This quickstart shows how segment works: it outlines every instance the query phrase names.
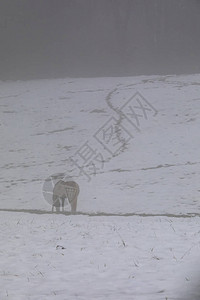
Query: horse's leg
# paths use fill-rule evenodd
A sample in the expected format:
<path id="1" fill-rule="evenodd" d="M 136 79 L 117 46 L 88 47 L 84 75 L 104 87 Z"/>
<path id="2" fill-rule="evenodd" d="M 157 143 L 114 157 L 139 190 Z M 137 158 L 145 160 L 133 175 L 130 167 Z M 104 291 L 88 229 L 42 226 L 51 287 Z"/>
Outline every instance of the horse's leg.
<path id="1" fill-rule="evenodd" d="M 53 195 L 53 199 L 52 212 L 54 210 L 54 206 L 56 208 L 56 212 L 60 212 L 60 199 L 57 195 Z"/>
<path id="2" fill-rule="evenodd" d="M 53 194 L 53 199 L 52 208 L 52 212 L 54 212 L 54 208 L 57 200 L 57 196 Z"/>
<path id="3" fill-rule="evenodd" d="M 77 197 L 76 194 L 72 202 L 71 203 L 71 212 L 74 213 L 76 212 L 77 204 Z"/>
<path id="4" fill-rule="evenodd" d="M 64 207 L 65 197 L 62 197 L 62 210 L 64 213 Z"/>
<path id="5" fill-rule="evenodd" d="M 76 212 L 77 206 L 77 201 L 79 193 L 79 187 L 77 184 L 75 193 L 74 198 L 71 204 L 71 212 L 74 213 Z"/>
<path id="6" fill-rule="evenodd" d="M 58 197 L 57 202 L 58 205 L 56 207 L 56 212 L 60 212 L 60 197 Z"/>

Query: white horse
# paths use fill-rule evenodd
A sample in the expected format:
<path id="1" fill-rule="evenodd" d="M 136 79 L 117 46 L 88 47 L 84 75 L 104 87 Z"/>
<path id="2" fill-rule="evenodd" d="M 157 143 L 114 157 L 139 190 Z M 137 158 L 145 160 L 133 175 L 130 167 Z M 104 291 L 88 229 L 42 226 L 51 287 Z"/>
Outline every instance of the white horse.
<path id="1" fill-rule="evenodd" d="M 66 182 L 62 180 L 59 180 L 55 185 L 53 191 L 53 197 L 52 212 L 54 211 L 54 207 L 56 208 L 56 212 L 59 212 L 61 204 L 62 204 L 62 211 L 64 211 L 64 204 L 66 198 L 71 206 L 71 212 L 74 213 L 76 212 L 77 204 L 77 200 L 79 192 L 80 191 L 79 186 L 76 182 L 72 181 L 68 181 Z"/>

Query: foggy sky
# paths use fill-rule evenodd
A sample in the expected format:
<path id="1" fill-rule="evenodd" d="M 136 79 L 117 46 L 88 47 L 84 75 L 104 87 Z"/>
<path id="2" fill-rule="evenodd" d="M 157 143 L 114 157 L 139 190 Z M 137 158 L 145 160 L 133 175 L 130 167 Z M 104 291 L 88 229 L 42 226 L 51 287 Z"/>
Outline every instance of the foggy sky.
<path id="1" fill-rule="evenodd" d="M 146 74 L 161 74 L 200 73 L 200 0 L 91 0 L 0 0 L 0 79 L 18 79 L 72 77 L 115 76 L 122 76 Z"/>

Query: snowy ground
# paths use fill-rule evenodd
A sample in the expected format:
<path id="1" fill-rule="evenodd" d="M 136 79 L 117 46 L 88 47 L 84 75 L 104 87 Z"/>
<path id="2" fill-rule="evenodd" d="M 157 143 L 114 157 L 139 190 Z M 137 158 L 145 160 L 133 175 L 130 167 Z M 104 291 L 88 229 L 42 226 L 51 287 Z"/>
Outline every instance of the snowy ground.
<path id="1" fill-rule="evenodd" d="M 91 217 L 52 215 L 33 215 L 14 213 L 1 213 L 1 240 L 0 253 L 1 257 L 0 266 L 0 299 L 26 300 L 33 299 L 120 299 L 196 299 L 195 295 L 198 291 L 198 276 L 195 264 L 199 261 L 200 242 L 199 227 L 199 217 L 191 218 L 139 217 Z"/>
<path id="2" fill-rule="evenodd" d="M 188 76 L 146 76 L 123 78 L 71 79 L 7 82 L 0 82 L 0 119 L 1 141 L 0 147 L 1 161 L 0 188 L 1 192 L 0 213 L 1 232 L 0 257 L 0 299 L 120 299 L 197 299 L 199 275 L 199 233 L 200 159 L 199 154 L 200 142 L 198 129 L 200 124 L 200 75 Z M 71 176 L 79 183 L 81 191 L 78 201 L 78 212 L 94 216 L 81 215 L 33 214 L 31 210 L 51 211 L 45 184 L 46 179 L 57 173 L 63 173 L 66 177 Z M 86 144 L 92 148 L 91 160 L 81 160 L 80 154 Z M 77 166 L 70 166 L 69 157 L 76 159 L 82 168 L 81 176 Z M 117 119 L 117 124 L 122 130 L 119 135 L 114 131 L 113 118 Z M 8 209 L 24 210 L 26 212 L 12 212 Z M 134 216 L 122 216 L 128 213 Z M 114 217 L 110 214 L 122 214 Z M 139 96 L 132 97 L 139 91 Z M 143 111 L 138 104 L 143 104 Z M 102 212 L 108 216 L 101 216 Z"/>

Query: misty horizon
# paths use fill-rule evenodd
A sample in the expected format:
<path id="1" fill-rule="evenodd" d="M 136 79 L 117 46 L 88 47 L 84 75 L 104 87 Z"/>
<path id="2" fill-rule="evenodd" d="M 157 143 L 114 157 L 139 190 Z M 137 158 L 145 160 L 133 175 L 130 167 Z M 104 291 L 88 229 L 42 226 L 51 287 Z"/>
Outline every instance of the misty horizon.
<path id="1" fill-rule="evenodd" d="M 15 2 L 8 0 L 0 2 L 0 35 L 1 39 L 0 56 L 0 80 L 7 80 L 46 78 L 79 77 L 125 76 L 146 75 L 158 74 L 162 75 L 169 74 L 188 74 L 200 72 L 200 38 L 199 33 L 200 23 L 199 19 L 200 1 L 196 0 L 189 1 L 185 0 L 174 1 L 156 0 L 151 1 L 145 0 L 104 0 L 100 1 L 94 0 L 65 0 L 44 0 L 40 2 L 20 0 Z"/>

